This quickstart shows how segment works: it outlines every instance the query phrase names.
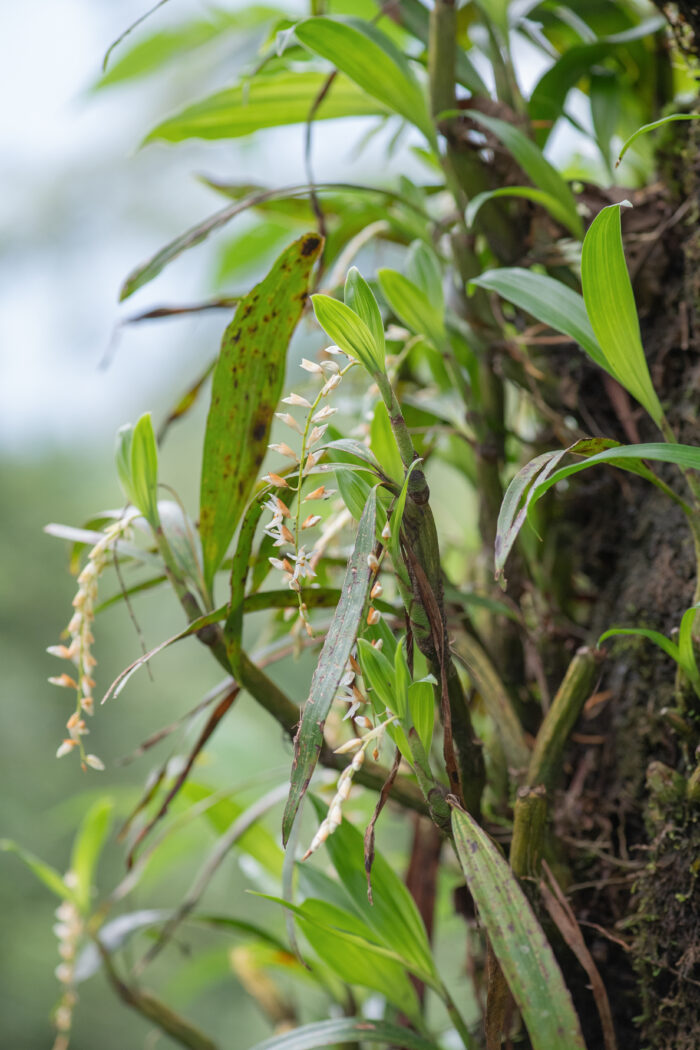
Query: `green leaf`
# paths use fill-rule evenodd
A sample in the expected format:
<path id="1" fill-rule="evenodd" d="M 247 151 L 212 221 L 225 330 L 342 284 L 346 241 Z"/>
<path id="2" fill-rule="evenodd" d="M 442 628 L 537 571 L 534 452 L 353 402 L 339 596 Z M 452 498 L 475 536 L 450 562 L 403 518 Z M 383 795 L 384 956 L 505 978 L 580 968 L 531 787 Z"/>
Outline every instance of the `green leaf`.
<path id="1" fill-rule="evenodd" d="M 583 233 L 571 230 L 571 222 L 570 215 L 560 202 L 550 194 L 540 189 L 526 186 L 510 186 L 494 190 L 482 192 L 471 199 L 465 214 L 466 225 L 471 228 L 482 206 L 490 200 L 505 197 L 515 197 L 529 200 L 544 207 L 554 219 L 572 231 L 579 238 Z"/>
<path id="2" fill-rule="evenodd" d="M 426 753 L 429 754 L 432 742 L 435 719 L 435 702 L 434 681 L 422 680 L 412 683 L 408 688 L 408 702 L 411 720 Z"/>
<path id="3" fill-rule="evenodd" d="M 308 120 L 313 106 L 327 82 L 327 75 L 315 72 L 285 72 L 276 75 L 258 76 L 208 97 L 165 120 L 148 133 L 143 144 L 155 141 L 179 142 L 189 138 L 212 139 L 229 139 L 248 135 L 260 129 L 302 123 Z M 340 76 L 334 80 L 323 100 L 314 112 L 314 120 L 367 115 L 386 115 L 386 108 L 371 95 L 359 89 L 351 79 Z"/>
<path id="4" fill-rule="evenodd" d="M 452 813 L 452 824 L 457 852 L 467 882 L 494 951 L 529 1034 L 534 1050 L 586 1050 L 571 998 L 551 949 L 526 897 L 511 869 L 492 840 L 467 813 L 455 808 Z"/>
<path id="5" fill-rule="evenodd" d="M 519 268 L 490 269 L 473 280 L 469 284 L 493 291 L 548 326 L 568 336 L 575 342 L 601 367 L 609 371 L 609 367 L 589 321 L 583 298 L 564 284 L 548 276 Z"/>
<path id="6" fill-rule="evenodd" d="M 392 430 L 388 411 L 383 401 L 379 399 L 375 406 L 370 431 L 370 447 L 377 459 L 382 465 L 383 472 L 398 485 L 402 485 L 404 478 L 404 469 L 400 454 Z"/>
<path id="7" fill-rule="evenodd" d="M 158 453 L 150 413 L 141 416 L 134 428 L 130 444 L 130 461 L 131 487 L 134 504 L 141 512 L 154 530 L 158 529 L 159 522 L 157 493 L 158 489 Z"/>
<path id="8" fill-rule="evenodd" d="M 372 869 L 372 885 L 373 905 L 368 902 L 363 836 L 349 821 L 343 820 L 334 833 L 327 838 L 325 845 L 332 863 L 352 903 L 353 910 L 372 930 L 381 943 L 406 959 L 413 971 L 432 987 L 439 987 L 439 980 L 423 924 L 414 901 L 406 887 L 387 860 L 377 851 Z M 325 807 L 313 798 L 319 816 L 325 815 Z"/>
<path id="9" fill-rule="evenodd" d="M 700 673 L 697 664 L 692 634 L 692 629 L 695 623 L 697 611 L 700 607 L 700 603 L 696 603 L 684 612 L 679 629 L 679 637 L 678 644 L 680 665 L 700 697 Z"/>
<path id="10" fill-rule="evenodd" d="M 299 805 L 314 771 L 323 739 L 323 728 L 325 720 L 340 683 L 346 664 L 355 641 L 365 605 L 370 577 L 367 560 L 375 545 L 376 491 L 373 488 L 367 501 L 359 526 L 354 548 L 347 567 L 340 600 L 331 624 L 313 677 L 309 696 L 304 706 L 294 745 L 295 750 L 289 795 L 283 819 L 283 841 L 286 846 Z"/>
<path id="11" fill-rule="evenodd" d="M 629 148 L 637 138 L 671 122 L 700 119 L 700 114 L 694 113 L 675 113 L 644 125 L 639 128 L 626 140 L 621 149 L 617 161 L 616 166 L 618 166 Z"/>
<path id="12" fill-rule="evenodd" d="M 445 330 L 443 312 L 439 305 L 437 307 L 419 287 L 401 273 L 390 269 L 380 269 L 377 274 L 382 294 L 396 316 L 412 330 L 425 336 L 440 350 L 445 339 Z"/>
<path id="13" fill-rule="evenodd" d="M 227 32 L 238 32 L 256 27 L 284 15 L 281 9 L 256 5 L 251 5 L 240 11 L 228 13 L 218 9 L 212 10 L 209 18 L 192 20 L 170 28 L 164 29 L 140 40 L 120 56 L 101 77 L 95 85 L 95 89 L 100 89 L 150 75 L 185 53 L 201 47 Z"/>
<path id="14" fill-rule="evenodd" d="M 363 319 L 344 303 L 324 294 L 316 294 L 311 297 L 316 320 L 337 346 L 352 358 L 359 361 L 371 376 L 384 371 L 384 357 L 380 356 L 372 333 Z"/>
<path id="15" fill-rule="evenodd" d="M 611 71 L 607 70 L 598 73 L 590 72 L 589 97 L 591 116 L 597 143 L 608 170 L 611 174 L 611 144 L 616 131 L 621 109 L 622 89 L 617 75 Z"/>
<path id="16" fill-rule="evenodd" d="M 74 842 L 71 859 L 71 870 L 76 879 L 75 896 L 78 907 L 86 915 L 89 911 L 95 871 L 101 852 L 110 829 L 113 806 L 113 801 L 107 797 L 97 801 L 90 809 L 82 821 Z"/>
<path id="17" fill-rule="evenodd" d="M 406 275 L 427 297 L 430 303 L 434 304 L 441 314 L 444 310 L 444 295 L 441 265 L 437 255 L 424 241 L 416 240 L 410 245 L 406 261 Z"/>
<path id="18" fill-rule="evenodd" d="M 296 25 L 295 34 L 301 43 L 330 62 L 369 95 L 419 128 L 431 143 L 435 143 L 435 135 L 424 95 L 414 76 L 405 57 L 387 36 L 370 23 L 354 19 L 337 20 L 326 17 L 315 17 Z"/>
<path id="19" fill-rule="evenodd" d="M 0 851 L 15 853 L 42 883 L 58 897 L 64 900 L 75 901 L 74 891 L 68 887 L 63 878 L 57 870 L 12 840 L 0 839 Z"/>
<path id="20" fill-rule="evenodd" d="M 486 115 L 474 109 L 469 111 L 469 117 L 478 124 L 486 128 L 502 142 L 537 188 L 555 200 L 559 205 L 563 223 L 578 240 L 583 237 L 583 225 L 576 209 L 575 199 L 569 186 L 560 174 L 543 155 L 537 145 L 515 126 L 499 119 Z"/>
<path id="21" fill-rule="evenodd" d="M 575 473 L 603 463 L 634 473 L 661 488 L 669 496 L 682 504 L 674 493 L 644 465 L 643 460 L 648 460 L 674 463 L 682 469 L 700 469 L 700 449 L 692 446 L 658 443 L 624 446 L 606 439 L 586 439 L 571 446 L 567 449 L 543 454 L 524 467 L 513 480 L 505 494 L 498 520 L 496 544 L 496 569 L 499 576 L 525 518 L 541 497 L 554 485 Z M 566 453 L 586 456 L 583 460 L 552 471 Z M 519 509 L 521 497 L 528 490 L 524 505 Z M 603 446 L 603 451 L 595 451 Z"/>
<path id="22" fill-rule="evenodd" d="M 118 477 L 125 495 L 129 502 L 135 505 L 132 493 L 131 474 L 131 446 L 133 438 L 133 424 L 124 424 L 117 432 L 115 459 Z"/>
<path id="23" fill-rule="evenodd" d="M 251 856 L 270 874 L 277 879 L 281 878 L 284 855 L 273 836 L 263 824 L 259 822 L 252 825 L 238 840 L 238 848 Z M 204 817 L 219 836 L 227 831 L 248 807 L 234 798 L 229 797 L 220 800 L 205 810 Z M 204 785 L 188 781 L 181 787 L 181 794 L 194 803 L 210 797 L 215 793 Z"/>
<path id="24" fill-rule="evenodd" d="M 624 254 L 621 233 L 620 204 L 603 208 L 591 225 L 584 240 L 581 264 L 583 296 L 591 325 L 608 364 L 608 369 L 647 411 L 658 425 L 664 414 L 652 385 L 642 345 L 636 306 Z"/>
<path id="25" fill-rule="evenodd" d="M 322 247 L 322 240 L 317 234 L 306 234 L 290 246 L 277 260 L 267 277 L 240 301 L 233 320 L 226 330 L 213 379 L 211 401 L 205 433 L 200 498 L 200 531 L 203 553 L 205 581 L 209 588 L 225 554 L 265 456 L 271 423 L 282 389 L 287 346 L 301 314 L 311 271 Z"/>
<path id="26" fill-rule="evenodd" d="M 357 916 L 324 900 L 307 899 L 300 908 L 294 909 L 303 933 L 321 960 L 327 965 L 346 983 L 376 990 L 414 1021 L 420 1022 L 420 1012 L 415 991 L 406 973 L 404 963 L 396 953 L 373 943 L 372 930 Z"/>
<path id="27" fill-rule="evenodd" d="M 600 646 L 602 642 L 612 637 L 621 636 L 636 636 L 643 637 L 653 642 L 658 646 L 679 665 L 681 662 L 679 649 L 677 645 L 668 639 L 662 634 L 654 630 L 641 628 L 611 628 L 605 632 L 599 637 L 597 645 Z"/>
<path id="28" fill-rule="evenodd" d="M 529 105 L 529 114 L 534 127 L 537 144 L 543 148 L 558 118 L 563 115 L 568 93 L 582 78 L 588 76 L 595 64 L 609 55 L 619 55 L 623 53 L 626 45 L 658 31 L 664 27 L 664 18 L 655 16 L 638 23 L 629 29 L 594 42 L 586 43 L 570 47 L 539 80 L 531 93 Z"/>
<path id="29" fill-rule="evenodd" d="M 251 208 L 261 209 L 290 207 L 302 209 L 301 214 L 294 213 L 294 218 L 309 217 L 308 201 L 298 199 L 309 195 L 309 185 L 301 185 L 272 189 L 253 186 L 228 185 L 205 180 L 206 184 L 230 196 L 234 196 L 234 203 L 214 213 L 181 234 L 132 271 L 123 283 L 119 297 L 122 302 L 160 274 L 164 268 L 186 251 L 200 244 L 239 215 Z M 319 194 L 334 190 L 342 189 L 344 199 L 356 195 L 363 197 L 369 194 L 384 200 L 400 200 L 410 207 L 410 203 L 391 192 L 380 188 L 342 183 L 324 183 L 316 185 L 315 190 Z"/>
<path id="30" fill-rule="evenodd" d="M 344 291 L 344 300 L 346 305 L 363 320 L 371 334 L 374 344 L 374 359 L 381 362 L 382 372 L 385 366 L 385 339 L 383 322 L 376 299 L 371 289 L 356 267 L 352 267 L 347 274 Z"/>
<path id="31" fill-rule="evenodd" d="M 346 469 L 349 464 L 334 464 L 333 466 L 338 468 L 336 472 L 336 480 L 341 497 L 346 506 L 356 521 L 360 521 L 372 487 L 363 475 Z"/>
<path id="32" fill-rule="evenodd" d="M 404 1027 L 400 1027 L 383 1021 L 373 1021 L 362 1018 L 343 1018 L 313 1023 L 306 1025 L 256 1044 L 251 1050 L 324 1050 L 341 1043 L 353 1043 L 358 1041 L 382 1044 L 386 1046 L 400 1046 L 407 1050 L 438 1050 L 437 1044 Z"/>

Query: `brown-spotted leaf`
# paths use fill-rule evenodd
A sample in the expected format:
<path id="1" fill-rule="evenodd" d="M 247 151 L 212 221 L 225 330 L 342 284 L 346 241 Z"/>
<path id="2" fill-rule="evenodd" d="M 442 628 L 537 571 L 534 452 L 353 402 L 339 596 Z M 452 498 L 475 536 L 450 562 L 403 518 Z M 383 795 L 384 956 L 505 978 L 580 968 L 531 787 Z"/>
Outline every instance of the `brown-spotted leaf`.
<path id="1" fill-rule="evenodd" d="M 205 435 L 200 498 L 200 531 L 203 550 L 205 579 L 210 588 L 215 573 L 223 559 L 264 458 L 272 419 L 281 393 L 287 347 L 305 304 L 310 274 L 322 248 L 322 238 L 314 233 L 308 233 L 288 247 L 277 260 L 266 277 L 240 301 L 232 322 L 225 331 L 213 379 L 212 394 Z"/>
<path id="2" fill-rule="evenodd" d="M 374 547 L 377 497 L 376 490 L 372 488 L 361 517 L 354 548 L 346 570 L 339 602 L 324 643 L 295 739 L 295 750 L 289 794 L 283 820 L 283 840 L 286 845 L 300 803 L 311 779 L 323 741 L 323 726 L 338 687 L 357 635 L 365 604 L 370 578 L 368 558 Z"/>

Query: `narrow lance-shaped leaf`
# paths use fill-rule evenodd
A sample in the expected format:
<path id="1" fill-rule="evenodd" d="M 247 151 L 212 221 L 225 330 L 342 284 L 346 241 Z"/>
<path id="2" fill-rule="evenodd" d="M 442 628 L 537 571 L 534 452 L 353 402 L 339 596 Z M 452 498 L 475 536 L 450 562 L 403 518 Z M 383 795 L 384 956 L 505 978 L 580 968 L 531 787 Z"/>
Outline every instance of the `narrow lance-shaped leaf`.
<path id="1" fill-rule="evenodd" d="M 583 296 L 591 325 L 610 369 L 619 381 L 646 410 L 657 424 L 663 419 L 663 413 L 651 380 L 642 345 L 638 316 L 624 254 L 621 233 L 620 204 L 603 208 L 591 225 L 584 240 L 581 264 Z"/>
<path id="2" fill-rule="evenodd" d="M 452 814 L 452 824 L 457 852 L 467 882 L 494 951 L 529 1034 L 534 1050 L 585 1050 L 582 1034 L 569 992 L 548 942 L 516 877 L 492 840 L 467 813 L 455 808 Z"/>
<path id="3" fill-rule="evenodd" d="M 60 899 L 74 900 L 74 891 L 68 887 L 60 873 L 54 868 L 12 840 L 0 839 L 0 851 L 15 853 L 40 881 Z"/>
<path id="4" fill-rule="evenodd" d="M 437 1050 L 437 1045 L 412 1031 L 387 1022 L 369 1020 L 362 1018 L 343 1018 L 308 1024 L 281 1035 L 275 1036 L 255 1045 L 251 1050 L 323 1050 L 336 1044 L 361 1042 L 391 1046 L 401 1046 L 408 1050 Z"/>
<path id="5" fill-rule="evenodd" d="M 674 463 L 682 469 L 700 470 L 700 449 L 692 446 L 658 443 L 624 446 L 606 439 L 587 439 L 571 446 L 566 450 L 542 454 L 521 470 L 511 483 L 504 498 L 499 517 L 496 545 L 496 564 L 497 576 L 501 572 L 520 529 L 537 502 L 553 485 L 582 470 L 604 463 L 636 474 L 660 489 L 687 512 L 688 506 L 644 464 L 644 460 Z M 582 455 L 586 458 L 552 472 L 566 453 Z M 527 494 L 524 505 L 520 508 L 520 500 L 526 490 Z M 544 462 L 545 468 L 537 476 Z"/>
<path id="6" fill-rule="evenodd" d="M 596 64 L 609 55 L 623 55 L 626 44 L 634 42 L 663 28 L 665 19 L 657 15 L 635 24 L 629 29 L 607 37 L 571 47 L 546 71 L 532 90 L 528 107 L 531 121 L 536 130 L 535 135 L 539 147 L 543 148 L 559 117 L 563 115 L 569 91 L 585 76 L 589 75 Z"/>
<path id="7" fill-rule="evenodd" d="M 370 577 L 368 558 L 375 543 L 376 489 L 371 490 L 360 522 L 353 552 L 349 561 L 342 587 L 341 598 L 329 629 L 311 685 L 310 693 L 303 710 L 300 725 L 295 738 L 295 752 L 289 794 L 283 820 L 283 840 L 286 845 L 299 806 L 314 771 L 323 739 L 323 727 L 356 638 L 364 609 Z"/>
<path id="8" fill-rule="evenodd" d="M 478 124 L 486 128 L 502 142 L 537 188 L 555 200 L 560 208 L 561 219 L 573 235 L 579 239 L 583 236 L 583 225 L 577 211 L 574 196 L 566 181 L 544 156 L 536 144 L 513 125 L 475 110 L 470 110 L 468 116 Z"/>
<path id="9" fill-rule="evenodd" d="M 571 220 L 568 212 L 557 199 L 550 194 L 540 189 L 527 186 L 510 186 L 488 191 L 482 192 L 470 200 L 465 215 L 467 226 L 471 228 L 482 206 L 490 200 L 507 197 L 515 197 L 529 200 L 544 207 L 554 219 L 566 227 L 571 228 Z"/>
<path id="10" fill-rule="evenodd" d="M 616 167 L 620 164 L 625 154 L 630 147 L 639 137 L 671 122 L 700 119 L 700 114 L 696 113 L 675 113 L 662 118 L 642 126 L 635 131 L 625 142 L 620 150 L 616 164 Z"/>
<path id="11" fill-rule="evenodd" d="M 97 801 L 89 810 L 82 822 L 75 839 L 71 859 L 71 869 L 76 881 L 75 894 L 79 908 L 85 913 L 89 910 L 91 894 L 95 871 L 100 855 L 110 828 L 113 803 L 111 799 L 105 798 Z"/>
<path id="12" fill-rule="evenodd" d="M 241 300 L 233 320 L 226 330 L 213 379 L 212 396 L 205 433 L 200 498 L 200 530 L 203 552 L 205 581 L 210 589 L 215 572 L 223 559 L 264 458 L 272 419 L 281 393 L 287 346 L 303 309 L 310 275 L 323 243 L 318 234 L 306 234 L 294 243 L 280 256 L 265 279 Z"/>
<path id="13" fill-rule="evenodd" d="M 375 357 L 383 362 L 385 357 L 385 338 L 383 322 L 377 302 L 371 289 L 356 267 L 351 267 L 347 275 L 344 291 L 344 303 L 359 316 L 367 326 L 373 339 L 375 350 Z"/>
<path id="14" fill-rule="evenodd" d="M 379 284 L 384 297 L 396 316 L 414 331 L 427 337 L 437 349 L 441 349 L 445 340 L 445 333 L 442 304 L 435 305 L 428 297 L 424 291 L 402 274 L 390 269 L 380 269 L 378 273 Z"/>
<path id="15" fill-rule="evenodd" d="M 501 577 L 505 564 L 519 532 L 525 520 L 534 489 L 536 479 L 543 480 L 554 470 L 563 457 L 569 453 L 585 455 L 620 444 L 604 439 L 585 439 L 570 446 L 566 449 L 543 453 L 521 468 L 509 484 L 503 499 L 498 517 L 495 544 L 495 568 L 496 580 Z M 520 502 L 527 492 L 523 506 Z"/>
<path id="16" fill-rule="evenodd" d="M 582 296 L 553 278 L 521 268 L 502 268 L 490 270 L 472 280 L 470 284 L 495 292 L 511 303 L 530 314 L 539 321 L 564 334 L 580 345 L 597 365 L 611 371 L 591 326 Z"/>
<path id="17" fill-rule="evenodd" d="M 214 139 L 230 139 L 247 135 L 261 129 L 305 122 L 328 79 L 326 74 L 319 72 L 286 72 L 272 76 L 258 76 L 232 88 L 225 89 L 190 106 L 159 124 L 146 136 L 145 143 L 156 141 L 178 142 L 189 138 Z M 334 82 L 314 113 L 314 120 L 369 115 L 387 115 L 386 106 L 345 77 L 338 77 Z"/>
<path id="18" fill-rule="evenodd" d="M 340 825 L 326 841 L 325 846 L 334 867 L 352 905 L 352 909 L 367 923 L 381 943 L 406 959 L 412 971 L 433 988 L 440 989 L 440 984 L 424 925 L 414 901 L 402 880 L 383 855 L 377 851 L 372 868 L 372 905 L 368 901 L 363 835 L 347 820 L 343 820 Z M 317 798 L 311 797 L 319 816 L 324 813 L 324 806 Z"/>

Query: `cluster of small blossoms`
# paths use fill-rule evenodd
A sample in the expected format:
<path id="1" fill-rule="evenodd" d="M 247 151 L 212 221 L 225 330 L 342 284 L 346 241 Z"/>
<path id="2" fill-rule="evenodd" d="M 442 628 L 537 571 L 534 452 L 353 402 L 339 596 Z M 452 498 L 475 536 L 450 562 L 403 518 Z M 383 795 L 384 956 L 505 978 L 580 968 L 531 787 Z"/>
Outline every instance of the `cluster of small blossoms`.
<path id="1" fill-rule="evenodd" d="M 304 480 L 322 457 L 324 450 L 314 451 L 314 447 L 323 438 L 328 426 L 328 421 L 337 410 L 329 405 L 321 407 L 321 402 L 339 385 L 348 366 L 342 370 L 335 360 L 330 359 L 318 364 L 303 358 L 301 366 L 305 371 L 323 378 L 323 386 L 313 402 L 293 392 L 281 400 L 289 407 L 306 409 L 306 420 L 303 425 L 289 411 L 276 413 L 278 419 L 301 437 L 301 449 L 298 454 L 287 442 L 269 444 L 271 450 L 293 461 L 296 469 L 284 476 L 270 472 L 262 479 L 280 490 L 294 492 L 300 497 Z M 269 561 L 276 570 L 281 571 L 288 586 L 299 595 L 298 609 L 300 620 L 309 636 L 313 638 L 313 630 L 308 617 L 308 609 L 301 597 L 302 581 L 314 579 L 315 548 L 300 543 L 301 533 L 313 529 L 321 523 L 323 517 L 317 513 L 304 514 L 303 503 L 330 499 L 336 493 L 322 485 L 297 500 L 294 514 L 281 495 L 270 496 L 264 507 L 273 515 L 263 531 L 274 540 L 273 546 L 280 548 L 280 557 L 270 557 Z M 331 346 L 325 352 L 332 355 L 342 353 L 337 347 Z M 290 485 L 290 478 L 296 474 L 296 486 Z"/>
<path id="2" fill-rule="evenodd" d="M 57 922 L 52 929 L 58 939 L 58 950 L 61 960 L 55 971 L 55 975 L 63 987 L 61 998 L 54 1012 L 53 1020 L 58 1033 L 52 1050 L 67 1050 L 72 1022 L 74 1008 L 77 1002 L 77 995 L 75 991 L 75 961 L 80 940 L 84 931 L 83 921 L 77 908 L 71 901 L 64 900 L 55 912 Z M 64 882 L 71 887 L 75 884 L 75 876 L 71 871 L 65 874 Z"/>
<path id="3" fill-rule="evenodd" d="M 370 729 L 363 737 L 355 737 L 336 749 L 335 754 L 346 754 L 354 751 L 351 763 L 342 772 L 337 783 L 336 792 L 329 805 L 328 812 L 318 829 L 302 859 L 305 860 L 318 849 L 339 826 L 342 820 L 342 806 L 350 795 L 354 776 L 361 768 L 364 762 L 366 749 L 373 743 L 373 756 L 376 760 L 379 756 L 379 749 L 387 727 L 395 720 L 392 714 L 388 719 Z M 362 716 L 362 725 L 371 726 L 370 720 Z"/>
<path id="4" fill-rule="evenodd" d="M 60 758 L 78 749 L 83 767 L 88 766 L 97 770 L 104 770 L 104 764 L 95 754 L 85 754 L 82 737 L 89 732 L 83 716 L 94 714 L 94 704 L 93 689 L 95 685 L 92 672 L 97 662 L 90 650 L 95 639 L 92 633 L 97 598 L 99 577 L 107 564 L 110 553 L 117 541 L 128 529 L 136 512 L 132 512 L 106 528 L 102 537 L 89 553 L 87 563 L 78 577 L 78 591 L 72 603 L 74 612 L 65 632 L 71 640 L 68 645 L 62 644 L 48 647 L 47 652 L 58 658 L 71 661 L 77 670 L 74 675 L 66 673 L 48 678 L 51 684 L 75 690 L 77 699 L 75 710 L 66 723 L 68 735 L 60 744 L 55 757 Z"/>

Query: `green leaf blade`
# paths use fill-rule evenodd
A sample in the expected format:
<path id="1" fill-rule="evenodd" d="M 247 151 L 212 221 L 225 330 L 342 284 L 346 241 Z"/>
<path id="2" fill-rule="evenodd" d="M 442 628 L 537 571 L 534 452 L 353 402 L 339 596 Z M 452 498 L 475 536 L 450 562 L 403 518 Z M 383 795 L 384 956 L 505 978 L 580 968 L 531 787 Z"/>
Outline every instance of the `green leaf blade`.
<path id="1" fill-rule="evenodd" d="M 577 239 L 583 238 L 583 225 L 577 211 L 574 196 L 569 186 L 561 175 L 544 156 L 538 146 L 515 126 L 497 118 L 485 115 L 476 110 L 470 110 L 469 115 L 476 123 L 486 128 L 502 142 L 512 155 L 525 173 L 538 189 L 557 202 L 564 224 Z"/>
<path id="2" fill-rule="evenodd" d="M 646 410 L 658 425 L 664 414 L 652 384 L 642 345 L 636 306 L 624 254 L 621 232 L 620 205 L 611 205 L 601 210 L 589 229 L 584 240 L 581 265 L 583 296 L 590 322 L 610 369 L 619 381 Z"/>
<path id="3" fill-rule="evenodd" d="M 490 269 L 469 283 L 496 293 L 550 327 L 568 336 L 575 342 L 601 367 L 611 371 L 587 315 L 584 301 L 581 295 L 551 277 L 520 268 Z"/>
<path id="4" fill-rule="evenodd" d="M 15 853 L 45 887 L 52 891 L 59 899 L 75 901 L 74 891 L 67 885 L 63 878 L 57 870 L 12 840 L 0 839 L 0 851 Z"/>
<path id="5" fill-rule="evenodd" d="M 361 518 L 353 552 L 348 564 L 337 609 L 327 635 L 311 685 L 310 693 L 303 710 L 294 745 L 295 750 L 289 794 L 283 819 L 283 842 L 288 841 L 297 811 L 314 771 L 323 739 L 323 725 L 338 688 L 358 631 L 366 601 L 370 577 L 367 560 L 374 547 L 377 500 L 376 489 L 372 489 Z"/>
<path id="6" fill-rule="evenodd" d="M 381 1021 L 373 1021 L 360 1018 L 343 1018 L 308 1024 L 279 1036 L 275 1036 L 255 1045 L 251 1050 L 322 1050 L 340 1043 L 361 1041 L 366 1043 L 403 1046 L 407 1050 L 437 1050 L 436 1044 L 405 1028 Z"/>
<path id="7" fill-rule="evenodd" d="M 455 808 L 452 814 L 452 824 L 458 856 L 471 893 L 476 903 L 490 941 L 513 996 L 521 1012 L 535 1050 L 586 1050 L 571 998 L 551 949 L 526 897 L 510 867 L 489 837 L 467 813 Z"/>
<path id="8" fill-rule="evenodd" d="M 422 289 L 401 273 L 390 269 L 380 269 L 378 273 L 379 284 L 384 297 L 396 316 L 412 330 L 427 337 L 436 348 L 440 348 L 445 339 L 444 321 L 441 308 L 436 308 Z"/>
<path id="9" fill-rule="evenodd" d="M 205 433 L 200 498 L 200 527 L 206 584 L 210 588 L 215 573 L 224 557 L 265 455 L 271 423 L 281 393 L 287 347 L 303 309 L 311 271 L 322 249 L 322 239 L 316 234 L 306 234 L 294 243 L 280 256 L 265 279 L 240 301 L 233 320 L 225 332 L 213 379 L 212 396 Z"/>
<path id="10" fill-rule="evenodd" d="M 326 84 L 328 77 L 320 72 L 286 73 L 270 76 L 262 76 L 216 93 L 188 107 L 157 125 L 146 136 L 144 144 L 159 141 L 175 143 L 194 138 L 213 140 L 243 137 L 263 129 L 303 123 L 308 119 L 315 102 Z M 314 120 L 319 120 L 358 116 L 385 116 L 387 111 L 383 105 L 346 77 L 337 77 L 314 113 Z"/>
<path id="11" fill-rule="evenodd" d="M 317 321 L 338 347 L 351 357 L 360 362 L 370 375 L 384 371 L 384 361 L 379 357 L 372 333 L 363 319 L 346 304 L 327 295 L 319 293 L 312 296 L 313 307 Z"/>
<path id="12" fill-rule="evenodd" d="M 105 842 L 110 830 L 113 807 L 113 801 L 107 797 L 98 800 L 90 809 L 84 818 L 76 836 L 71 857 L 71 868 L 76 880 L 75 896 L 79 907 L 84 914 L 88 912 L 96 867 Z"/>

